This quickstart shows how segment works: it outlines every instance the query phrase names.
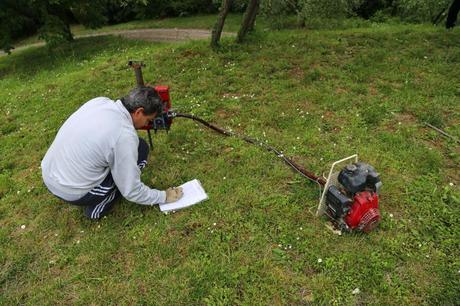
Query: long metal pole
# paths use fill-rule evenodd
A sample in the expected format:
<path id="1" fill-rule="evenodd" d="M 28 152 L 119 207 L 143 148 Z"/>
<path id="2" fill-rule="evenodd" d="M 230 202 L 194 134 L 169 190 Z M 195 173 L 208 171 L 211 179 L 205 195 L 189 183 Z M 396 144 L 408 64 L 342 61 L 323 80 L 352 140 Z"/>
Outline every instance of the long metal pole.
<path id="1" fill-rule="evenodd" d="M 146 67 L 145 66 L 142 61 L 130 61 L 129 60 L 128 65 L 133 68 L 135 73 L 136 81 L 138 87 L 144 87 L 145 85 L 143 78 L 142 71 L 142 67 Z"/>

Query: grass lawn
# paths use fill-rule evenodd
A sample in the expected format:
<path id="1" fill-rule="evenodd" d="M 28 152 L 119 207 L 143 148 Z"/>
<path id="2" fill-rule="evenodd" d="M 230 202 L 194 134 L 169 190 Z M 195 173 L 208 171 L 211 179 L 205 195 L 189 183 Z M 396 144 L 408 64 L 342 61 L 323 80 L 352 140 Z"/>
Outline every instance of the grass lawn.
<path id="1" fill-rule="evenodd" d="M 258 31 L 242 46 L 228 38 L 216 52 L 209 49 L 207 40 L 178 44 L 151 43 L 106 37 L 80 39 L 50 53 L 45 47 L 28 49 L 0 59 L 0 304 L 50 304 L 261 305 L 359 305 L 456 304 L 460 299 L 460 195 L 459 144 L 422 124 L 428 122 L 460 139 L 460 30 L 447 31 L 426 26 L 379 25 L 355 29 Z M 381 199 L 382 224 L 370 234 L 335 235 L 326 229 L 324 219 L 314 217 L 318 195 L 317 187 L 293 172 L 271 154 L 233 138 L 225 138 L 190 121 L 177 118 L 170 133 L 158 133 L 142 181 L 160 190 L 198 177 L 211 198 L 206 202 L 166 216 L 156 208 L 121 201 L 110 216 L 98 222 L 87 221 L 79 208 L 65 204 L 48 193 L 41 180 L 40 162 L 62 123 L 82 104 L 95 96 L 121 97 L 135 85 L 134 73 L 125 65 L 129 59 L 142 59 L 147 64 L 143 76 L 149 83 L 170 85 L 173 104 L 177 111 L 192 113 L 219 125 L 270 143 L 317 174 L 325 172 L 333 161 L 355 153 L 379 170 L 383 184 Z"/>

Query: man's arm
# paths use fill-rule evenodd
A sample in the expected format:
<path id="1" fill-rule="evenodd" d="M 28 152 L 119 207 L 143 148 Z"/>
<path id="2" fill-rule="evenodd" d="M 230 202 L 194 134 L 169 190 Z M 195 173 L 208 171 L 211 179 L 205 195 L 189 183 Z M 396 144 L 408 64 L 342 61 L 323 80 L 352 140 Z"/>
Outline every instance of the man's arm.
<path id="1" fill-rule="evenodd" d="M 137 135 L 130 135 L 123 134 L 119 138 L 113 149 L 113 155 L 109 163 L 112 175 L 116 185 L 123 196 L 128 200 L 139 204 L 150 205 L 162 203 L 166 203 L 166 192 L 150 188 L 141 182 L 140 177 L 141 172 L 137 164 L 138 150 L 138 140 Z"/>

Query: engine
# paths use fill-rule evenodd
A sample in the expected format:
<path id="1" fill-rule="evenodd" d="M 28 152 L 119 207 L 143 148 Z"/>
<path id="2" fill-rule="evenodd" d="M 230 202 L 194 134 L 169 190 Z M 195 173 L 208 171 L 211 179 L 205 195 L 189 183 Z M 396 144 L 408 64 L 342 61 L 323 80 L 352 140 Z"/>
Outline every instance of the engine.
<path id="1" fill-rule="evenodd" d="M 160 97 L 163 107 L 162 113 L 158 113 L 154 119 L 147 125 L 141 128 L 141 130 L 147 130 L 151 150 L 153 147 L 152 139 L 150 131 L 152 128 L 156 132 L 159 130 L 164 130 L 168 132 L 175 116 L 175 113 L 171 109 L 171 102 L 169 94 L 169 86 L 158 85 L 153 87 Z"/>
<path id="2" fill-rule="evenodd" d="M 164 86 L 160 85 L 154 86 L 150 86 L 149 84 L 145 84 L 142 73 L 142 69 L 145 65 L 142 61 L 138 61 L 130 60 L 127 65 L 134 69 L 136 81 L 138 87 L 142 87 L 147 86 L 152 88 L 159 94 L 163 107 L 163 111 L 157 114 L 153 121 L 147 125 L 141 128 L 148 131 L 150 144 L 152 148 L 152 144 L 150 130 L 152 129 L 156 132 L 159 130 L 164 130 L 169 131 L 175 113 L 171 109 L 171 102 L 169 92 L 169 86 Z"/>
<path id="3" fill-rule="evenodd" d="M 342 231 L 349 232 L 353 230 L 368 232 L 374 229 L 379 224 L 381 217 L 379 209 L 379 201 L 378 197 L 382 184 L 378 174 L 373 167 L 366 163 L 358 162 L 346 166 L 338 175 L 338 180 L 339 184 L 330 186 L 327 191 L 326 196 L 326 205 L 328 214 Z"/>
<path id="4" fill-rule="evenodd" d="M 155 119 L 146 126 L 142 127 L 142 129 L 147 130 L 153 129 L 155 132 L 159 130 L 164 130 L 168 131 L 172 123 L 172 117 L 170 109 L 171 109 L 171 102 L 169 94 L 169 86 L 158 85 L 153 87 L 159 95 L 163 105 L 163 112 L 155 117 Z"/>

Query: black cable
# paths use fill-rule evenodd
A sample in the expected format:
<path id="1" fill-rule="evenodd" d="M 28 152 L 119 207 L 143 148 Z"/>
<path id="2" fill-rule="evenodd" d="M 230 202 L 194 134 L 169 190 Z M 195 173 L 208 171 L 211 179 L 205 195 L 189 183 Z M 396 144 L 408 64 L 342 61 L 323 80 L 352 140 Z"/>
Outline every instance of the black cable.
<path id="1" fill-rule="evenodd" d="M 318 184 L 320 188 L 325 185 L 326 181 L 321 177 L 319 177 L 312 173 L 306 170 L 301 166 L 296 163 L 292 160 L 287 157 L 280 151 L 275 148 L 274 147 L 250 137 L 243 135 L 238 134 L 224 129 L 206 121 L 196 116 L 189 114 L 179 113 L 175 113 L 174 116 L 177 117 L 187 118 L 201 123 L 207 127 L 217 132 L 226 136 L 231 136 L 239 138 L 251 144 L 256 145 L 276 154 L 280 158 L 290 167 L 297 172 L 306 178 Z"/>

